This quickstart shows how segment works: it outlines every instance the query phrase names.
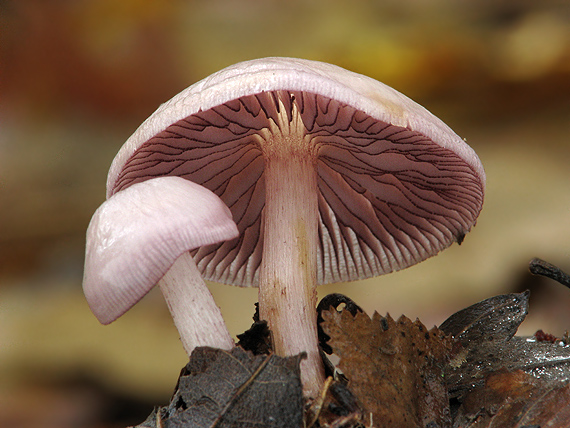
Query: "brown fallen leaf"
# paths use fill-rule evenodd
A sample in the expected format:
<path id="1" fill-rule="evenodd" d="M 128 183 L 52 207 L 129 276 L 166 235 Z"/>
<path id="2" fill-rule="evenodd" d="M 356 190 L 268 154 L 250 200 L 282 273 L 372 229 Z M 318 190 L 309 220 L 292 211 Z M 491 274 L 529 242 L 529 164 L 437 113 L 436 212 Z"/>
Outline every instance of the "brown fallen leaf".
<path id="1" fill-rule="evenodd" d="M 451 426 L 448 395 L 443 376 L 443 370 L 451 348 L 451 339 L 440 330 L 436 328 L 429 330 L 418 320 L 414 322 L 402 315 L 396 322 L 388 314 L 385 318 L 375 312 L 371 320 L 365 313 L 359 312 L 354 316 L 347 311 L 339 312 L 332 310 L 322 312 L 324 332 L 330 337 L 329 345 L 340 358 L 339 367 L 349 380 L 348 387 L 359 401 L 366 412 L 372 414 L 368 426 L 395 427 L 399 428 L 432 426 L 445 427 Z"/>
<path id="2" fill-rule="evenodd" d="M 460 407 L 454 421 L 454 428 L 511 428 L 534 427 L 567 428 L 570 423 L 570 385 L 566 382 L 555 382 L 539 379 L 520 370 L 513 371 L 501 370 L 487 376 L 484 385 L 474 389 L 465 395 L 463 403 Z"/>
<path id="3" fill-rule="evenodd" d="M 345 311 L 349 312 L 354 316 L 356 313 L 364 311 L 352 299 L 340 293 L 331 293 L 322 298 L 317 307 L 317 328 L 319 340 L 319 345 L 323 352 L 327 354 L 332 354 L 332 349 L 327 342 L 331 339 L 323 330 L 321 323 L 323 322 L 322 313 L 332 308 L 336 309 L 338 312 Z"/>
<path id="4" fill-rule="evenodd" d="M 303 400 L 299 364 L 302 357 L 298 356 L 282 358 L 272 354 L 256 356 L 238 347 L 228 351 L 203 347 L 194 350 L 186 367 L 178 383 L 178 387 L 168 406 L 158 409 L 138 428 L 148 427 L 173 428 L 230 428 L 243 427 L 294 428 L 303 426 Z"/>

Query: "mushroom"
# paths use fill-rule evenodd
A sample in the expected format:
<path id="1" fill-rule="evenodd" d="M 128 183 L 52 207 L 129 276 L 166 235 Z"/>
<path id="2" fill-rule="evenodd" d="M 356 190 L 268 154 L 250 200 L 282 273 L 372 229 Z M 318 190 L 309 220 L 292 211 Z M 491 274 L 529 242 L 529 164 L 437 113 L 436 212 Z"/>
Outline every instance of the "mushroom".
<path id="1" fill-rule="evenodd" d="M 205 245 L 209 245 L 236 237 L 238 232 L 229 210 L 216 195 L 204 187 L 179 177 L 161 177 L 136 184 L 113 195 L 97 209 L 88 227 L 83 288 L 90 308 L 101 323 L 108 324 L 124 314 L 156 285 L 160 287 L 172 315 L 183 345 L 189 356 L 196 346 L 209 346 L 228 350 L 235 346 L 223 320 L 221 313 L 201 276 L 189 251 Z"/>
<path id="2" fill-rule="evenodd" d="M 113 161 L 107 181 L 108 196 L 153 177 L 175 175 L 203 185 L 218 195 L 230 209 L 241 233 L 237 239 L 199 248 L 193 255 L 205 279 L 242 286 L 259 286 L 260 318 L 267 320 L 273 333 L 274 349 L 278 355 L 308 354 L 302 365 L 302 377 L 306 395 L 315 395 L 324 377 L 317 345 L 316 306 L 316 284 L 362 279 L 399 270 L 428 258 L 455 242 L 459 242 L 475 223 L 483 203 L 485 172 L 475 152 L 442 121 L 397 91 L 373 79 L 326 63 L 290 58 L 266 58 L 235 64 L 194 84 L 158 108 L 125 143 Z"/>

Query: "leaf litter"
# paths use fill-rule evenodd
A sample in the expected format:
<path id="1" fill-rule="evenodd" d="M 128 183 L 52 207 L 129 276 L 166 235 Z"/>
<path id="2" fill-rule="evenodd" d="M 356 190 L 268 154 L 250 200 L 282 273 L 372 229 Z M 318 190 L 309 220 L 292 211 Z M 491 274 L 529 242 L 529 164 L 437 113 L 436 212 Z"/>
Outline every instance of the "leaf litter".
<path id="1" fill-rule="evenodd" d="M 396 321 L 389 316 L 383 317 L 376 313 L 371 318 L 362 312 L 353 316 L 349 312 L 332 310 L 322 314 L 324 320 L 323 329 L 331 338 L 329 344 L 340 359 L 338 367 L 349 380 L 348 387 L 358 399 L 366 411 L 372 414 L 370 419 L 386 426 L 395 426 L 403 428 L 425 426 L 448 426 L 450 419 L 447 391 L 444 380 L 444 367 L 451 349 L 451 339 L 436 328 L 429 330 L 418 320 L 413 322 L 403 315 Z"/>
<path id="2" fill-rule="evenodd" d="M 318 306 L 319 336 L 328 378 L 319 396 L 308 402 L 303 399 L 299 365 L 303 355 L 283 358 L 272 354 L 270 335 L 266 325 L 256 317 L 251 329 L 239 337 L 241 342 L 231 352 L 208 348 L 197 348 L 182 372 L 170 404 L 156 409 L 138 428 L 226 427 L 387 428 L 536 428 L 545 427 L 558 428 L 570 426 L 570 348 L 567 333 L 561 339 L 539 330 L 534 337 L 521 337 L 514 335 L 528 312 L 529 292 L 494 296 L 455 313 L 439 326 L 428 329 L 417 319 L 413 321 L 402 314 L 397 320 L 375 313 L 370 317 L 355 303 L 344 295 L 328 295 Z M 568 276 L 554 266 L 533 258 L 530 269 L 535 274 L 543 274 L 564 284 Z"/>
<path id="3" fill-rule="evenodd" d="M 303 404 L 299 365 L 302 356 L 287 357 L 283 358 L 273 354 L 256 356 L 249 352 L 237 347 L 229 351 L 205 347 L 195 348 L 188 364 L 183 370 L 176 390 L 169 405 L 154 412 L 141 427 L 179 428 L 184 427 L 216 427 L 220 428 L 235 427 L 265 427 L 278 428 L 301 427 L 303 420 Z"/>

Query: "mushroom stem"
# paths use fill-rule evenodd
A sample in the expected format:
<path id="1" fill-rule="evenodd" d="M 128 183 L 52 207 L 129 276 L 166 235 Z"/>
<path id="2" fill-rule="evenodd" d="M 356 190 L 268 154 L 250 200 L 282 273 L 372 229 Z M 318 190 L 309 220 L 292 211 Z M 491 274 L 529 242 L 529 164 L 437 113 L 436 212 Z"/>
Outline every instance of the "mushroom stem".
<path id="1" fill-rule="evenodd" d="M 223 320 L 222 315 L 200 273 L 190 253 L 184 252 L 175 262 L 158 284 L 166 301 L 181 339 L 182 344 L 188 355 L 198 346 L 208 346 L 228 350 L 234 348 L 234 343 Z"/>
<path id="2" fill-rule="evenodd" d="M 259 301 L 261 318 L 267 320 L 272 331 L 274 349 L 277 355 L 288 356 L 306 352 L 307 358 L 301 362 L 301 375 L 305 395 L 315 397 L 324 381 L 324 371 L 318 349 L 318 342 L 316 318 L 316 285 L 318 220 L 317 174 L 312 158 L 308 154 L 294 153 L 287 156 L 272 156 L 266 158 L 265 181 L 266 190 L 264 240 L 262 263 L 260 267 Z"/>

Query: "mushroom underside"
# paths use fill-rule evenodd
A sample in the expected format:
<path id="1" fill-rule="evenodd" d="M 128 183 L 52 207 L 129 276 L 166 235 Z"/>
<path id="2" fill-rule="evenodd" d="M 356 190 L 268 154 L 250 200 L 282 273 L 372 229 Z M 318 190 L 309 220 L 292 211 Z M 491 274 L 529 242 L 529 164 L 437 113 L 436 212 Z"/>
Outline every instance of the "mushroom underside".
<path id="1" fill-rule="evenodd" d="M 233 240 L 200 248 L 193 254 L 205 278 L 213 281 L 245 286 L 257 286 L 263 249 L 263 222 L 266 187 L 264 180 L 268 138 L 273 136 L 276 125 L 300 119 L 304 128 L 302 137 L 309 142 L 306 155 L 312 158 L 316 168 L 318 195 L 318 213 L 317 284 L 367 278 L 401 269 L 424 260 L 464 237 L 474 223 L 482 207 L 484 184 L 472 166 L 456 153 L 427 138 L 421 131 L 382 122 L 353 107 L 314 93 L 280 90 L 245 96 L 178 121 L 140 146 L 122 168 L 113 188 L 117 192 L 135 183 L 164 175 L 176 175 L 197 183 L 215 192 L 230 209 L 241 235 Z"/>

